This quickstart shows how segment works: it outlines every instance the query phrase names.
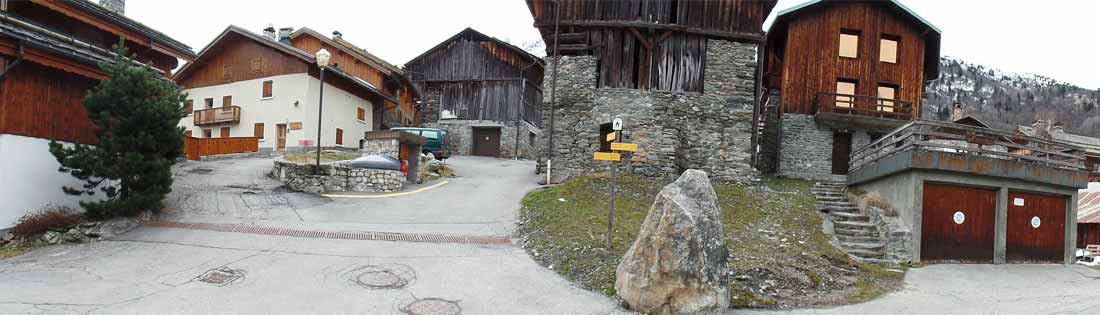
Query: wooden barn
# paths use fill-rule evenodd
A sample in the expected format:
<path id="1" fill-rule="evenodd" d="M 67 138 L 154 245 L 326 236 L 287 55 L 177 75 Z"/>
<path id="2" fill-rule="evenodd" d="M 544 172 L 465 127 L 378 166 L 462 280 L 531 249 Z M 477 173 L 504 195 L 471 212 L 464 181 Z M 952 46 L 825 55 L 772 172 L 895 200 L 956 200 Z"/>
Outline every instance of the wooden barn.
<path id="1" fill-rule="evenodd" d="M 93 144 L 97 142 L 94 125 L 88 118 L 82 102 L 87 91 L 106 77 L 97 64 L 114 61 L 112 46 L 123 41 L 137 64 L 149 66 L 167 76 L 178 64 L 178 60 L 193 60 L 195 56 L 190 47 L 124 15 L 124 0 L 101 0 L 106 6 L 87 1 L 32 0 L 28 1 L 0 1 L 0 201 L 0 230 L 10 227 L 25 213 L 39 210 L 47 204 L 77 207 L 78 197 L 63 194 L 62 185 L 79 185 L 69 174 L 57 172 L 59 165 L 47 149 L 50 140 L 72 143 Z"/>
<path id="2" fill-rule="evenodd" d="M 535 144 L 541 132 L 542 119 L 540 110 L 543 96 L 542 90 L 544 71 L 543 61 L 520 48 L 472 29 L 467 28 L 405 63 L 404 69 L 426 95 L 421 117 L 424 127 L 437 127 L 448 131 L 447 149 L 454 154 L 505 157 L 535 158 Z"/>
<path id="3" fill-rule="evenodd" d="M 1077 220 L 1077 233 L 1076 248 L 1085 248 L 1089 245 L 1100 245 L 1100 192 L 1085 192 L 1079 194 Z"/>
<path id="4" fill-rule="evenodd" d="M 625 140 L 639 145 L 639 151 L 627 155 L 626 171 L 649 177 L 673 176 L 688 168 L 703 169 L 713 178 L 724 180 L 742 180 L 751 176 L 750 153 L 752 108 L 758 93 L 757 85 L 759 49 L 765 40 L 762 24 L 777 2 L 769 0 L 698 1 L 689 0 L 527 0 L 528 7 L 546 45 L 548 74 L 544 120 L 547 126 L 546 159 L 554 172 L 565 177 L 607 167 L 592 161 L 592 152 L 609 150 L 609 144 L 600 142 L 611 129 L 611 120 L 616 117 L 623 120 Z M 716 155 L 714 148 L 727 148 Z"/>
<path id="5" fill-rule="evenodd" d="M 897 1 L 841 1 L 819 0 L 805 3 L 780 12 L 768 32 L 764 56 L 763 95 L 757 109 L 759 124 L 763 126 L 757 148 L 757 161 L 761 168 L 787 176 L 820 179 L 842 179 L 849 166 L 848 157 L 852 150 L 868 143 L 884 133 L 909 121 L 919 119 L 925 83 L 938 77 L 940 30 Z"/>

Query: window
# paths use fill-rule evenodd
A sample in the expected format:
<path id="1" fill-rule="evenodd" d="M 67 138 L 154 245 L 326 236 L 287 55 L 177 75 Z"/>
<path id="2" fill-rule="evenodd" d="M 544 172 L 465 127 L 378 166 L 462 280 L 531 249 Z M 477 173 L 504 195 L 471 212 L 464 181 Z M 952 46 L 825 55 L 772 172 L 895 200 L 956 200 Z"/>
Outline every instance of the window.
<path id="1" fill-rule="evenodd" d="M 225 65 L 223 66 L 222 79 L 225 80 L 232 80 L 233 74 L 233 67 L 230 63 L 229 65 Z"/>
<path id="2" fill-rule="evenodd" d="M 839 57 L 858 58 L 858 51 L 859 33 L 858 31 L 842 29 L 840 34 L 839 43 Z"/>
<path id="3" fill-rule="evenodd" d="M 343 143 L 342 139 L 343 133 L 342 129 L 338 128 L 336 130 L 336 138 L 335 140 L 337 145 L 342 145 Z"/>
<path id="4" fill-rule="evenodd" d="M 263 59 L 259 58 L 254 58 L 250 60 L 250 64 L 251 70 L 254 73 L 262 73 L 263 69 Z"/>
<path id="5" fill-rule="evenodd" d="M 838 79 L 836 89 L 836 102 L 835 106 L 839 108 L 852 108 L 854 104 L 854 95 L 856 94 L 857 82 L 853 80 L 845 79 Z"/>
<path id="6" fill-rule="evenodd" d="M 437 131 L 422 131 L 421 134 L 424 137 L 428 139 L 434 140 L 439 138 L 439 135 Z"/>
<path id="7" fill-rule="evenodd" d="M 210 129 L 203 129 L 203 138 L 212 138 L 212 130 Z"/>
<path id="8" fill-rule="evenodd" d="M 896 99 L 897 86 L 895 85 L 880 83 L 878 87 L 877 94 L 879 99 L 876 104 L 877 110 L 887 112 L 895 112 L 896 102 L 892 101 Z"/>
<path id="9" fill-rule="evenodd" d="M 213 108 L 213 98 L 207 98 L 205 99 L 204 100 L 204 107 L 205 109 L 209 109 Z"/>
<path id="10" fill-rule="evenodd" d="M 267 81 L 263 81 L 262 84 L 262 98 L 269 98 L 273 97 L 273 81 L 269 80 Z"/>
<path id="11" fill-rule="evenodd" d="M 529 132 L 529 145 L 534 146 L 536 145 L 536 134 L 532 132 Z"/>
<path id="12" fill-rule="evenodd" d="M 899 37 L 891 35 L 883 35 L 880 41 L 880 61 L 890 63 L 897 63 L 898 55 L 898 47 L 900 39 Z"/>
<path id="13" fill-rule="evenodd" d="M 256 137 L 263 141 L 264 137 L 264 123 L 255 123 L 254 126 L 254 137 Z"/>
<path id="14" fill-rule="evenodd" d="M 184 101 L 183 109 L 185 116 L 189 116 L 192 115 L 194 110 L 193 105 L 193 100 L 189 99 Z"/>
<path id="15" fill-rule="evenodd" d="M 229 138 L 230 136 L 230 128 L 228 127 L 222 127 L 220 130 L 220 137 L 223 138 Z"/>
<path id="16" fill-rule="evenodd" d="M 365 122 L 366 120 L 366 113 L 365 109 L 361 107 L 357 107 L 357 119 L 362 122 Z"/>
<path id="17" fill-rule="evenodd" d="M 228 107 L 232 106 L 232 96 L 223 96 L 222 107 Z"/>

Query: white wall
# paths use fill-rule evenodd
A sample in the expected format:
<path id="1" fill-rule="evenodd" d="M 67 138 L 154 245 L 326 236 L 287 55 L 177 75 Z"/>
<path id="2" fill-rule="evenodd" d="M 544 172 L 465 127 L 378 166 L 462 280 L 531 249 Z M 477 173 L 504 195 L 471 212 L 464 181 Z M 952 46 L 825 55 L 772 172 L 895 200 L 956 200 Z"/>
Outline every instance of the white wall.
<path id="1" fill-rule="evenodd" d="M 94 196 L 73 196 L 65 194 L 60 187 L 65 185 L 79 187 L 83 182 L 77 180 L 67 173 L 58 172 L 59 165 L 48 149 L 49 140 L 0 133 L 0 230 L 12 227 L 24 214 L 37 211 L 48 205 L 65 205 L 80 210 L 79 201 L 104 196 L 100 190 Z"/>
<path id="2" fill-rule="evenodd" d="M 202 138 L 203 128 L 210 129 L 213 137 L 219 137 L 221 127 L 230 127 L 230 137 L 247 137 L 254 136 L 254 123 L 264 123 L 264 139 L 260 143 L 261 148 L 276 149 L 277 124 L 296 122 L 302 122 L 302 130 L 287 130 L 286 147 L 298 147 L 302 140 L 316 141 L 317 106 L 320 81 L 304 73 L 276 76 L 213 86 L 189 89 L 184 90 L 193 102 L 195 110 L 204 109 L 204 98 L 214 98 L 214 108 L 222 107 L 222 96 L 232 95 L 233 105 L 242 107 L 240 123 L 212 125 L 197 127 L 193 125 L 194 116 L 185 117 L 178 125 L 192 131 L 193 136 Z M 343 147 L 353 148 L 358 147 L 358 141 L 363 138 L 363 133 L 371 129 L 372 113 L 372 103 L 326 83 L 324 94 L 324 108 L 322 138 L 322 146 L 335 146 L 335 128 L 343 129 Z M 262 98 L 262 81 L 273 80 L 272 97 Z M 361 122 L 356 119 L 356 107 L 363 107 L 366 112 L 366 120 Z"/>

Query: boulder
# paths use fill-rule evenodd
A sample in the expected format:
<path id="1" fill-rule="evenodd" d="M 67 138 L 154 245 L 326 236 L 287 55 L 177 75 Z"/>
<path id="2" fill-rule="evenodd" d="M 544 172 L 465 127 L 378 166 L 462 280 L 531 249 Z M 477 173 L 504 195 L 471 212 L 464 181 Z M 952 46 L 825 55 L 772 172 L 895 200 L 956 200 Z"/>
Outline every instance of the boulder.
<path id="1" fill-rule="evenodd" d="M 42 240 L 51 245 L 60 243 L 62 238 L 62 233 L 55 231 L 50 230 L 50 231 L 45 232 L 42 237 Z"/>
<path id="2" fill-rule="evenodd" d="M 427 163 L 427 170 L 430 172 L 437 172 L 442 169 L 443 165 L 442 161 L 432 159 L 434 160 L 429 160 Z"/>
<path id="3" fill-rule="evenodd" d="M 81 232 L 79 228 L 75 227 L 72 228 L 62 235 L 62 240 L 66 242 L 81 243 L 87 242 L 91 239 Z"/>
<path id="4" fill-rule="evenodd" d="M 705 172 L 697 170 L 688 170 L 675 181 L 662 189 L 646 216 L 636 240 L 626 253 L 617 269 L 615 287 L 619 296 L 634 310 L 648 314 L 717 314 L 729 306 L 728 277 L 728 251 L 721 211 L 715 193 Z"/>

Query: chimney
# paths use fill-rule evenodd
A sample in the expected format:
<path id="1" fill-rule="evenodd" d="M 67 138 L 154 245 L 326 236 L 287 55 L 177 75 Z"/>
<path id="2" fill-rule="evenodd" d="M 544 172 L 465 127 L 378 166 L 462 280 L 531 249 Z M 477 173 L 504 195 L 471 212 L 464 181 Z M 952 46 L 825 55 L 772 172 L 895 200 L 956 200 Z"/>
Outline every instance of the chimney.
<path id="1" fill-rule="evenodd" d="M 334 40 L 338 40 L 342 38 L 342 33 L 341 33 L 338 31 L 334 31 L 332 32 L 333 38 Z"/>
<path id="2" fill-rule="evenodd" d="M 963 118 L 963 114 L 962 103 L 958 102 L 955 102 L 952 106 L 951 116 L 950 117 L 950 121 L 954 122 L 959 120 Z"/>
<path id="3" fill-rule="evenodd" d="M 269 39 L 273 40 L 277 40 L 276 35 L 276 31 L 273 25 L 269 23 L 267 27 L 263 29 L 263 35 Z"/>
<path id="4" fill-rule="evenodd" d="M 1037 119 L 1032 126 L 1034 133 L 1033 137 L 1044 138 L 1050 138 L 1051 125 L 1049 121 L 1041 119 Z"/>
<path id="5" fill-rule="evenodd" d="M 117 13 L 121 15 L 124 15 L 125 0 L 99 0 L 99 4 L 109 10 Z"/>
<path id="6" fill-rule="evenodd" d="M 282 43 L 289 45 L 291 44 L 290 38 L 290 34 L 292 33 L 294 29 L 289 27 L 283 27 L 285 28 L 280 28 L 278 32 L 278 36 L 277 40 Z"/>

